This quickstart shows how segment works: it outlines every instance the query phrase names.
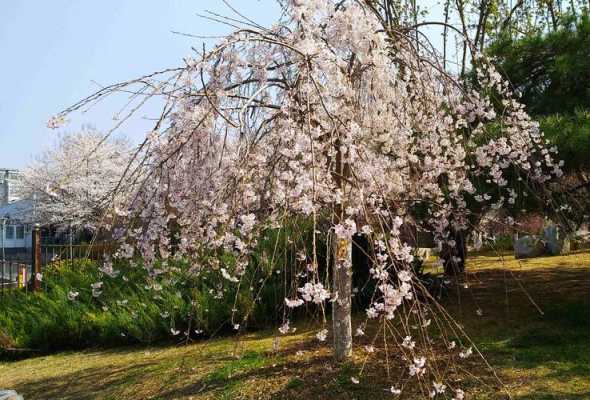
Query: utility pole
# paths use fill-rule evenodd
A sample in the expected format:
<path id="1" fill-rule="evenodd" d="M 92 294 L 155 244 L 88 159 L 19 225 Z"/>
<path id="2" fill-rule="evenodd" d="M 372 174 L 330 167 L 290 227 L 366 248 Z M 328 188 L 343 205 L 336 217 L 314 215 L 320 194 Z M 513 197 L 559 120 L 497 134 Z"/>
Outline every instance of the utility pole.
<path id="1" fill-rule="evenodd" d="M 0 217 L 0 221 L 2 222 L 2 228 L 1 232 L 2 242 L 2 261 L 5 261 L 5 242 L 4 244 L 5 238 L 5 225 L 6 219 L 2 217 Z"/>
<path id="2" fill-rule="evenodd" d="M 1 217 L 0 216 L 0 220 L 2 224 L 2 230 L 0 231 L 0 235 L 2 239 L 2 260 L 0 261 L 1 273 L 1 278 L 0 283 L 2 291 L 2 295 L 4 294 L 5 276 L 6 261 L 5 260 L 5 246 L 4 242 L 5 234 L 5 218 Z"/>
<path id="3" fill-rule="evenodd" d="M 32 245 L 33 249 L 32 254 L 32 264 L 34 284 L 34 290 L 37 291 L 41 289 L 41 280 L 39 279 L 41 272 L 41 242 L 40 225 L 36 223 L 33 228 L 32 235 Z"/>
<path id="4" fill-rule="evenodd" d="M 72 220 L 70 220 L 69 223 L 69 253 L 70 263 L 73 259 L 73 245 L 72 226 Z"/>

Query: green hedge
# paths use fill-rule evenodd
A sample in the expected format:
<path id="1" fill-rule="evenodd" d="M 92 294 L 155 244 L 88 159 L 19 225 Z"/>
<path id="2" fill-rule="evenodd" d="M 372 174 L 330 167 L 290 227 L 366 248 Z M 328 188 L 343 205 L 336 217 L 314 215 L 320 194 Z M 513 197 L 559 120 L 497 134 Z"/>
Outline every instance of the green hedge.
<path id="1" fill-rule="evenodd" d="M 43 290 L 34 294 L 15 289 L 0 298 L 0 349 L 13 348 L 49 351 L 97 346 L 113 346 L 135 343 L 148 343 L 165 339 L 179 341 L 186 338 L 185 331 L 193 339 L 233 331 L 234 323 L 240 324 L 240 329 L 256 329 L 280 325 L 287 314 L 290 319 L 320 315 L 320 308 L 309 305 L 292 310 L 284 310 L 284 298 L 293 296 L 306 279 L 300 272 L 305 269 L 305 261 L 299 260 L 295 247 L 306 247 L 311 254 L 311 221 L 295 219 L 289 227 L 264 232 L 257 241 L 257 246 L 250 256 L 249 265 L 239 284 L 229 283 L 221 274 L 222 267 L 231 272 L 235 267 L 235 259 L 229 254 L 212 254 L 201 257 L 199 264 L 208 265 L 207 259 L 215 257 L 219 262 L 219 268 L 205 267 L 195 276 L 192 263 L 186 260 L 170 261 L 166 273 L 154 278 L 150 276 L 139 260 L 114 265 L 119 274 L 115 279 L 102 274 L 95 262 L 85 260 L 57 262 L 47 267 L 43 275 Z M 372 294 L 371 285 L 367 285 L 370 264 L 356 251 L 354 285 L 359 288 L 354 304 L 355 309 L 364 310 Z M 318 246 L 318 262 L 322 277 L 327 274 L 325 235 L 320 235 Z M 92 297 L 91 283 L 103 281 L 102 294 L 98 297 Z M 75 301 L 67 298 L 70 291 L 80 292 Z M 171 329 L 181 332 L 173 336 Z M 296 236 L 297 244 L 291 241 Z"/>
<path id="2" fill-rule="evenodd" d="M 275 323 L 278 318 L 278 307 L 262 306 L 254 304 L 254 291 L 247 285 L 227 285 L 223 297 L 218 296 L 221 278 L 216 271 L 210 271 L 196 283 L 173 274 L 157 280 L 151 279 L 143 268 L 130 266 L 126 264 L 115 266 L 121 273 L 116 279 L 103 276 L 94 262 L 81 260 L 73 262 L 61 262 L 49 266 L 43 273 L 43 291 L 35 293 L 14 289 L 6 292 L 0 299 L 0 348 L 30 349 L 44 351 L 49 351 L 97 346 L 111 346 L 134 343 L 148 343 L 164 339 L 181 340 L 190 326 L 190 336 L 196 338 L 231 329 L 232 308 L 236 308 L 234 319 L 239 322 L 248 314 L 249 327 Z M 277 296 L 276 280 L 271 279 L 263 291 L 264 296 Z M 92 296 L 91 284 L 98 281 L 104 282 L 102 294 L 96 298 Z M 257 273 L 244 278 L 244 284 L 259 278 Z M 75 301 L 67 298 L 70 291 L 80 292 Z M 153 290 L 153 283 L 162 286 L 160 290 Z M 171 329 L 180 331 L 179 335 L 173 335 Z"/>

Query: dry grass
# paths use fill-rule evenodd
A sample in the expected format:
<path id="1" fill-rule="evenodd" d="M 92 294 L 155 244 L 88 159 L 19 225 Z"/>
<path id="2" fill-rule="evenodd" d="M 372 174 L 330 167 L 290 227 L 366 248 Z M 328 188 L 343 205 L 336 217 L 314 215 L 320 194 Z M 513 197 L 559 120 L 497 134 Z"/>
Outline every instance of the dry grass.
<path id="1" fill-rule="evenodd" d="M 364 356 L 362 350 L 357 350 L 352 360 L 344 365 L 336 365 L 331 358 L 329 348 L 320 345 L 311 338 L 315 330 L 300 326 L 297 334 L 280 338 L 280 351 L 273 352 L 273 332 L 262 332 L 243 336 L 239 342 L 229 337 L 185 346 L 140 347 L 65 353 L 0 364 L 0 388 L 12 388 L 24 393 L 26 399 L 269 399 L 273 398 L 298 399 L 370 399 L 391 398 L 383 389 L 389 383 L 379 362 L 369 363 L 360 385 L 351 385 L 350 377 L 357 374 Z M 590 399 L 590 261 L 590 252 L 579 252 L 566 256 L 517 261 L 510 256 L 478 255 L 470 259 L 467 280 L 468 289 L 459 284 L 442 300 L 455 318 L 459 321 L 495 368 L 513 398 L 521 400 Z M 478 385 L 466 375 L 455 377 L 471 388 L 472 399 L 501 399 L 507 397 L 498 385 Z M 473 364 L 470 369 L 481 369 L 481 365 Z"/>

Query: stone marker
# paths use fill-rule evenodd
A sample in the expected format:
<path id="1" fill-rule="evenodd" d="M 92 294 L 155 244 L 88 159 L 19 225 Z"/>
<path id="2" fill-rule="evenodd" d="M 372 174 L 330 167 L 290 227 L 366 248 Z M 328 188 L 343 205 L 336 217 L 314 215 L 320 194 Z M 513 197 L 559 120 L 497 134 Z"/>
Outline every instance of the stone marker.
<path id="1" fill-rule="evenodd" d="M 15 391 L 13 390 L 0 390 L 0 400 L 24 400 L 24 398 Z"/>
<path id="2" fill-rule="evenodd" d="M 569 238 L 565 236 L 557 225 L 551 224 L 544 228 L 543 233 L 543 238 L 546 244 L 546 249 L 548 254 L 553 256 L 570 253 L 570 242 Z"/>
<path id="3" fill-rule="evenodd" d="M 538 257 L 543 255 L 545 251 L 545 246 L 543 242 L 540 237 L 528 235 L 520 238 L 514 238 L 513 243 L 515 258 L 519 259 L 526 258 Z"/>

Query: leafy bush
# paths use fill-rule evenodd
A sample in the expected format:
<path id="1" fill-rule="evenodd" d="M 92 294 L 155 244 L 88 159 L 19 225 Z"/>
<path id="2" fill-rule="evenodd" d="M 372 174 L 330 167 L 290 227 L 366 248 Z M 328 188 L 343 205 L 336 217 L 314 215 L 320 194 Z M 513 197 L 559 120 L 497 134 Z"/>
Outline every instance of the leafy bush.
<path id="1" fill-rule="evenodd" d="M 148 343 L 165 339 L 183 340 L 188 337 L 193 339 L 233 330 L 235 323 L 246 329 L 264 328 L 282 323 L 284 316 L 284 298 L 294 296 L 302 278 L 297 273 L 297 264 L 311 261 L 300 259 L 289 239 L 295 230 L 300 231 L 299 240 L 311 251 L 311 221 L 294 220 L 292 226 L 265 232 L 257 241 L 258 245 L 250 257 L 250 266 L 237 284 L 229 283 L 220 271 L 223 267 L 231 274 L 235 268 L 235 259 L 229 254 L 201 255 L 198 264 L 207 265 L 208 257 L 216 260 L 217 267 L 208 266 L 191 272 L 193 264 L 187 260 L 168 261 L 167 272 L 151 276 L 138 260 L 127 262 L 116 262 L 112 269 L 119 274 L 114 278 L 101 271 L 97 263 L 89 260 L 63 261 L 53 263 L 44 270 L 42 291 L 36 293 L 14 290 L 0 298 L 0 349 L 21 348 L 49 351 L 97 346 L 113 346 L 134 343 Z M 374 288 L 367 284 L 370 263 L 357 247 L 368 249 L 369 242 L 360 237 L 355 240 L 354 260 L 356 293 L 354 307 L 359 310 L 365 310 Z M 319 308 L 307 305 L 289 312 L 291 320 L 305 316 L 320 314 Z M 327 247 L 323 240 L 318 242 L 318 269 L 328 269 L 326 257 Z M 101 295 L 93 297 L 91 284 L 102 281 Z M 78 296 L 72 300 L 70 292 L 78 292 Z"/>
<path id="2" fill-rule="evenodd" d="M 491 251 L 498 252 L 507 251 L 511 251 L 514 249 L 513 244 L 513 239 L 511 234 L 503 234 L 495 236 L 494 240 L 490 241 L 484 241 L 482 248 L 483 251 Z"/>
<path id="3" fill-rule="evenodd" d="M 170 328 L 166 320 L 160 316 L 164 309 L 173 309 L 176 317 L 187 305 L 170 290 L 163 290 L 157 301 L 150 297 L 150 293 L 140 287 L 145 280 L 137 281 L 133 275 L 139 273 L 130 267 L 126 272 L 128 281 L 125 286 L 105 280 L 103 292 L 99 299 L 92 296 L 90 285 L 101 280 L 97 266 L 90 261 L 58 262 L 47 268 L 44 274 L 44 291 L 37 293 L 26 293 L 15 289 L 0 300 L 0 325 L 6 336 L 10 337 L 16 347 L 49 350 L 61 348 L 74 348 L 98 345 L 110 345 L 141 341 L 148 342 L 163 337 Z M 70 292 L 79 291 L 79 296 L 73 300 L 67 298 Z"/>
<path id="4" fill-rule="evenodd" d="M 134 343 L 149 343 L 167 338 L 184 339 L 187 331 L 192 338 L 230 329 L 231 310 L 235 308 L 234 319 L 240 322 L 247 316 L 252 325 L 275 322 L 274 314 L 266 307 L 261 308 L 254 303 L 254 295 L 248 285 L 232 286 L 224 285 L 228 289 L 222 289 L 215 271 L 211 271 L 197 283 L 173 275 L 157 280 L 150 277 L 143 268 L 126 264 L 116 265 L 120 275 L 116 278 L 109 278 L 100 272 L 96 263 L 86 260 L 79 260 L 72 262 L 62 262 L 51 264 L 43 273 L 43 291 L 35 293 L 13 289 L 0 298 L 0 349 L 19 348 L 47 351 L 95 346 L 110 346 Z M 103 281 L 102 295 L 93 298 L 91 284 Z M 273 294 L 271 283 L 265 289 L 264 297 Z M 80 292 L 73 301 L 70 292 Z M 278 304 L 262 301 L 261 304 Z M 250 281 L 256 277 L 245 277 Z"/>

